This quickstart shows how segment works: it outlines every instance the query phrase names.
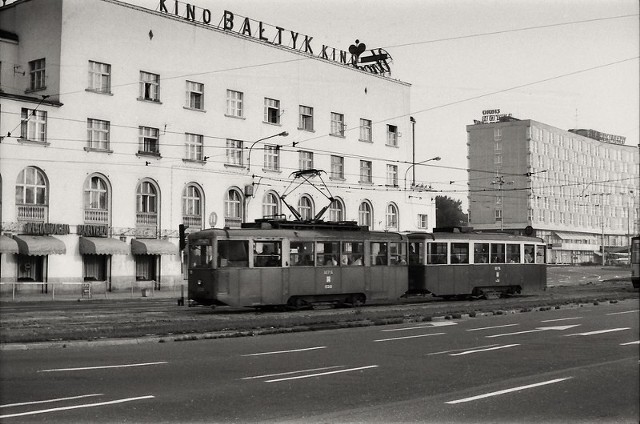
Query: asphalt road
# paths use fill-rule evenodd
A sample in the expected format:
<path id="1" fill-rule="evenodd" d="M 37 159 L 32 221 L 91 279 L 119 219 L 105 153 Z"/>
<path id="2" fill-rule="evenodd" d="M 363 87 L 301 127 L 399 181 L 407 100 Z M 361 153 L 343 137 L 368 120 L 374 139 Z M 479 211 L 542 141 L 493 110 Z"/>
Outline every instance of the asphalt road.
<path id="1" fill-rule="evenodd" d="M 639 305 L 636 299 L 621 302 L 570 307 L 525 313 L 405 324 L 241 338 L 116 346 L 71 347 L 64 349 L 0 351 L 0 418 L 3 423 L 66 422 L 306 422 L 637 422 L 639 418 Z"/>

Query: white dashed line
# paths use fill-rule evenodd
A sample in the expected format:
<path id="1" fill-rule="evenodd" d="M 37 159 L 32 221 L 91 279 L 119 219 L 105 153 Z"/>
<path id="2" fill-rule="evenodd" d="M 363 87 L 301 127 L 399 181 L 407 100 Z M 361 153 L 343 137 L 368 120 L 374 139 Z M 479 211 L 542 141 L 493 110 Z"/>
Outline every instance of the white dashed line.
<path id="1" fill-rule="evenodd" d="M 126 364 L 116 365 L 100 366 L 86 367 L 70 368 L 50 369 L 42 370 L 37 371 L 39 372 L 58 372 L 77 371 L 92 370 L 105 369 L 122 368 L 137 367 L 157 365 L 167 364 L 168 362 L 163 361 L 161 362 L 152 362 L 146 363 Z"/>
<path id="2" fill-rule="evenodd" d="M 309 351 L 321 349 L 325 349 L 327 347 L 325 346 L 320 346 L 318 347 L 314 347 L 297 349 L 278 351 L 265 352 L 248 354 L 240 355 L 244 357 L 250 356 L 254 356 L 271 355 L 277 354 L 292 353 Z"/>
<path id="3" fill-rule="evenodd" d="M 19 413 L 3 415 L 0 416 L 0 419 L 5 418 L 9 418 L 23 416 L 43 414 L 54 412 L 77 409 L 94 407 L 117 404 L 122 403 L 141 400 L 150 399 L 155 397 L 151 395 L 146 396 L 131 398 L 120 399 L 112 401 L 102 402 L 89 404 L 85 404 L 63 407 L 40 410 L 31 411 Z"/>
<path id="4" fill-rule="evenodd" d="M 443 335 L 447 333 L 428 333 L 430 334 L 425 334 L 409 336 L 400 337 L 383 339 L 374 340 L 374 342 L 382 342 L 400 340 L 416 338 L 426 337 L 430 336 Z"/>
<path id="5" fill-rule="evenodd" d="M 573 377 L 566 377 L 533 384 L 529 385 L 512 388 L 484 394 L 466 398 L 445 402 L 448 404 L 454 404 L 463 403 L 486 398 L 519 391 L 523 390 L 560 382 L 561 382 L 569 379 Z"/>

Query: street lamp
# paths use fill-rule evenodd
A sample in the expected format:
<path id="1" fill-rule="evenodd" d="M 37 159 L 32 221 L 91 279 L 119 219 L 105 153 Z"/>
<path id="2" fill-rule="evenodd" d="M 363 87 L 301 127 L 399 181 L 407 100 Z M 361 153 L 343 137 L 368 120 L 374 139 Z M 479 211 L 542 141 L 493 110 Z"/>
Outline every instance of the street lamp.
<path id="1" fill-rule="evenodd" d="M 502 188 L 504 184 L 514 184 L 514 181 L 508 181 L 510 182 L 505 181 L 503 175 L 496 175 L 496 179 L 490 183 L 493 185 L 498 185 L 498 189 L 500 194 L 500 230 L 503 231 L 504 229 L 504 193 Z"/>
<path id="2" fill-rule="evenodd" d="M 408 171 L 417 165 L 423 164 L 428 162 L 431 161 L 440 161 L 442 157 L 437 156 L 417 163 L 413 163 L 409 166 L 405 172 L 404 181 L 404 189 L 406 192 L 406 187 L 407 177 Z M 415 173 L 414 175 L 414 179 L 411 186 L 415 186 Z"/>
<path id="3" fill-rule="evenodd" d="M 258 142 L 266 140 L 272 138 L 280 136 L 285 137 L 289 135 L 288 132 L 284 131 L 283 132 L 259 139 L 253 142 L 249 149 L 247 160 L 247 170 L 251 171 L 250 170 L 251 162 L 251 153 L 253 148 Z"/>

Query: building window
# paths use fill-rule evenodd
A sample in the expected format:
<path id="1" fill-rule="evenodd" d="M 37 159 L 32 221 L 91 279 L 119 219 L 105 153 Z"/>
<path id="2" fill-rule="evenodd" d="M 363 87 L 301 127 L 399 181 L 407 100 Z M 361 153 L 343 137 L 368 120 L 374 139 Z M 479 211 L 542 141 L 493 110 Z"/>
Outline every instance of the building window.
<path id="1" fill-rule="evenodd" d="M 500 128 L 494 128 L 494 141 L 501 141 L 502 139 L 502 129 Z"/>
<path id="2" fill-rule="evenodd" d="M 185 187 L 182 194 L 182 220 L 184 225 L 200 229 L 203 223 L 202 216 L 202 194 L 200 188 L 196 185 L 192 183 Z"/>
<path id="3" fill-rule="evenodd" d="M 335 199 L 335 200 L 331 202 L 329 209 L 329 221 L 344 221 L 344 206 L 343 202 L 339 199 Z"/>
<path id="4" fill-rule="evenodd" d="M 227 115 L 230 116 L 239 118 L 243 117 L 243 94 L 244 93 L 232 90 L 227 90 L 227 101 L 226 99 L 227 107 Z"/>
<path id="5" fill-rule="evenodd" d="M 156 74 L 140 71 L 140 88 L 139 99 L 144 100 L 159 102 L 160 98 L 160 76 Z"/>
<path id="6" fill-rule="evenodd" d="M 345 126 L 344 121 L 344 114 L 337 113 L 331 112 L 331 129 L 330 134 L 336 136 L 344 137 L 344 130 Z"/>
<path id="7" fill-rule="evenodd" d="M 386 227 L 388 228 L 397 229 L 398 227 L 398 211 L 397 207 L 394 203 L 390 203 L 387 205 L 386 216 Z"/>
<path id="8" fill-rule="evenodd" d="M 280 124 L 280 101 L 278 100 L 268 98 L 264 98 L 264 121 L 268 123 L 276 124 Z"/>
<path id="9" fill-rule="evenodd" d="M 243 148 L 243 142 L 239 140 L 227 139 L 226 144 L 226 151 L 227 165 L 242 166 L 243 162 L 243 156 L 242 152 Z"/>
<path id="10" fill-rule="evenodd" d="M 158 193 L 154 184 L 149 181 L 143 181 L 138 185 L 136 195 L 137 193 L 136 212 L 136 222 L 137 226 L 154 227 L 158 224 Z"/>
<path id="11" fill-rule="evenodd" d="M 186 81 L 186 107 L 191 109 L 202 110 L 204 109 L 204 84 L 190 81 Z"/>
<path id="12" fill-rule="evenodd" d="M 87 119 L 87 139 L 88 143 L 87 150 L 100 150 L 107 151 L 110 147 L 110 122 L 96 119 Z"/>
<path id="13" fill-rule="evenodd" d="M 111 89 L 111 65 L 99 62 L 89 61 L 89 75 L 88 88 L 89 90 L 101 93 L 110 93 Z"/>
<path id="14" fill-rule="evenodd" d="M 498 221 L 502 221 L 502 209 L 495 209 L 495 221 L 500 222 Z"/>
<path id="15" fill-rule="evenodd" d="M 361 160 L 360 163 L 360 182 L 363 183 L 372 183 L 372 163 L 371 161 L 367 161 Z"/>
<path id="16" fill-rule="evenodd" d="M 186 151 L 186 159 L 196 161 L 203 161 L 203 136 L 198 134 L 194 134 L 186 133 L 186 145 L 185 143 Z"/>
<path id="17" fill-rule="evenodd" d="M 311 107 L 300 105 L 299 108 L 299 129 L 307 131 L 314 131 L 313 118 L 313 108 Z"/>
<path id="18" fill-rule="evenodd" d="M 310 220 L 314 217 L 313 202 L 308 196 L 304 195 L 299 198 L 298 204 L 298 211 L 300 215 L 302 220 Z"/>
<path id="19" fill-rule="evenodd" d="M 361 117 L 360 122 L 360 141 L 368 142 L 372 142 L 372 121 L 367 119 L 362 119 Z"/>
<path id="20" fill-rule="evenodd" d="M 158 256 L 156 255 L 135 255 L 136 273 L 136 281 L 151 281 L 156 279 L 156 267 Z"/>
<path id="21" fill-rule="evenodd" d="M 83 281 L 105 281 L 108 279 L 107 274 L 108 264 L 111 255 L 98 255 L 88 254 L 82 256 L 83 264 Z"/>
<path id="22" fill-rule="evenodd" d="M 397 187 L 398 185 L 398 169 L 397 165 L 387 165 L 387 169 L 386 184 L 389 186 Z"/>
<path id="23" fill-rule="evenodd" d="M 264 145 L 264 170 L 277 171 L 279 170 L 279 156 L 280 146 L 274 145 Z"/>
<path id="24" fill-rule="evenodd" d="M 331 155 L 331 172 L 330 177 L 333 179 L 344 179 L 344 158 L 340 156 Z"/>
<path id="25" fill-rule="evenodd" d="M 262 209 L 263 218 L 274 218 L 279 216 L 280 212 L 280 204 L 279 199 L 277 194 L 273 192 L 267 192 L 264 196 L 263 202 Z"/>
<path id="26" fill-rule="evenodd" d="M 109 224 L 109 187 L 106 181 L 102 176 L 94 175 L 86 180 L 84 188 L 84 220 L 85 224 Z"/>
<path id="27" fill-rule="evenodd" d="M 48 184 L 44 173 L 40 170 L 34 167 L 27 167 L 20 172 L 16 180 L 15 199 L 17 210 L 17 216 L 19 221 L 26 221 L 45 222 L 47 218 L 48 198 Z"/>
<path id="28" fill-rule="evenodd" d="M 142 154 L 159 156 L 159 131 L 157 128 L 145 127 L 139 127 L 139 149 L 138 154 Z"/>
<path id="29" fill-rule="evenodd" d="M 305 151 L 300 151 L 299 154 L 299 169 L 302 170 L 306 170 L 313 169 L 314 165 L 313 158 L 313 152 Z"/>
<path id="30" fill-rule="evenodd" d="M 29 62 L 29 66 L 30 82 L 29 90 L 33 91 L 37 90 L 41 90 L 46 88 L 45 81 L 46 77 L 45 72 L 45 58 L 35 60 Z"/>
<path id="31" fill-rule="evenodd" d="M 423 229 L 428 229 L 428 215 L 426 214 L 418 214 L 418 228 Z"/>
<path id="32" fill-rule="evenodd" d="M 501 165 L 502 163 L 502 154 L 495 154 L 494 157 L 494 164 L 497 165 Z"/>
<path id="33" fill-rule="evenodd" d="M 365 201 L 360 204 L 358 212 L 358 225 L 368 226 L 371 229 L 373 229 L 372 225 L 373 221 L 373 210 L 371 205 L 369 201 Z"/>
<path id="34" fill-rule="evenodd" d="M 241 224 L 243 219 L 242 214 L 242 195 L 239 190 L 235 189 L 231 189 L 226 192 L 225 198 L 225 227 L 234 228 L 239 228 Z"/>
<path id="35" fill-rule="evenodd" d="M 397 126 L 388 124 L 387 127 L 387 142 L 386 144 L 390 146 L 398 146 L 398 130 Z"/>
<path id="36" fill-rule="evenodd" d="M 21 138 L 25 140 L 36 142 L 45 143 L 46 141 L 47 117 L 47 112 L 34 109 L 29 109 L 23 108 L 21 116 L 22 117 L 21 124 Z"/>

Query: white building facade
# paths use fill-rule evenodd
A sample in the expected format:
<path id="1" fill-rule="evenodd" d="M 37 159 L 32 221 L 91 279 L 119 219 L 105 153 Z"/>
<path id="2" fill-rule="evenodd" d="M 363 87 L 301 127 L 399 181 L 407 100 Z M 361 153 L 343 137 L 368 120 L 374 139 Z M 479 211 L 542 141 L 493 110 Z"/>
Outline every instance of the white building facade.
<path id="1" fill-rule="evenodd" d="M 232 227 L 267 216 L 296 217 L 283 203 L 282 198 L 304 219 L 309 219 L 330 204 L 323 220 L 352 220 L 376 230 L 404 231 L 430 230 L 435 223 L 435 204 L 404 191 L 413 153 L 410 115 L 410 85 L 390 78 L 387 62 L 354 67 L 347 52 L 318 44 L 312 37 L 224 11 L 203 9 L 183 3 L 160 1 L 157 12 L 115 0 L 19 0 L 0 8 L 0 165 L 2 209 L 1 281 L 60 283 L 105 282 L 105 290 L 123 290 L 152 283 L 157 290 L 182 284 L 184 272 L 178 240 L 181 223 L 193 231 L 214 225 Z M 291 173 L 311 169 L 322 171 L 310 179 L 320 185 L 298 184 Z"/>

